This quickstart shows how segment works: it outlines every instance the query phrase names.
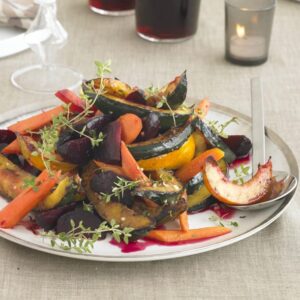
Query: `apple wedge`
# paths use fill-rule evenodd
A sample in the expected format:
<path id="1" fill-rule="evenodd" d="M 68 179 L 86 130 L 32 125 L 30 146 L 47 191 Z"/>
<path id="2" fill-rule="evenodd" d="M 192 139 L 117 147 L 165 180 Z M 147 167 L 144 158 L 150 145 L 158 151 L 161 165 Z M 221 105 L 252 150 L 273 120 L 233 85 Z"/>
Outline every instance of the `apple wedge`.
<path id="1" fill-rule="evenodd" d="M 204 182 L 206 186 L 212 195 L 221 202 L 232 205 L 242 205 L 251 204 L 259 202 L 266 200 L 269 196 L 272 188 L 272 163 L 270 158 L 267 163 L 259 166 L 257 173 L 247 182 L 241 185 L 232 182 L 223 174 L 216 161 L 212 157 L 208 157 L 205 163 L 204 172 Z"/>

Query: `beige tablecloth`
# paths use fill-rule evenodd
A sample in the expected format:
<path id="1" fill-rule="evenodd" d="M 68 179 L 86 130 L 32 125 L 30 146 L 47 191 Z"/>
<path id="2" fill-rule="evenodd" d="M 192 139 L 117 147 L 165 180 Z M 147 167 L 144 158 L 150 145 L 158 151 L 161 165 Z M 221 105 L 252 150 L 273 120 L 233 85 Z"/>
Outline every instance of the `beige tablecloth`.
<path id="1" fill-rule="evenodd" d="M 186 42 L 172 45 L 154 44 L 144 41 L 136 36 L 134 29 L 134 17 L 113 18 L 100 16 L 89 11 L 86 0 L 58 1 L 59 18 L 69 33 L 69 42 L 61 53 L 59 61 L 80 71 L 88 78 L 95 75 L 94 60 L 112 59 L 114 75 L 130 83 L 146 87 L 150 83 L 161 85 L 185 69 L 188 69 L 189 85 L 189 96 L 198 98 L 208 96 L 217 103 L 229 106 L 246 114 L 250 114 L 249 78 L 256 75 L 262 76 L 264 80 L 266 124 L 281 135 L 298 157 L 300 145 L 300 4 L 286 0 L 278 0 L 269 61 L 262 66 L 249 68 L 232 65 L 224 61 L 224 2 L 219 0 L 203 0 L 198 33 L 194 38 Z M 101 263 L 73 260 L 37 252 L 0 239 L 0 299 L 218 299 L 300 299 L 300 192 L 298 192 L 293 203 L 279 220 L 254 236 L 231 246 L 207 253 L 179 259 L 146 263 Z M 18 68 L 34 61 L 34 56 L 29 51 L 0 61 L 0 113 L 19 106 L 46 98 L 42 97 L 22 93 L 13 88 L 9 80 L 10 74 Z"/>

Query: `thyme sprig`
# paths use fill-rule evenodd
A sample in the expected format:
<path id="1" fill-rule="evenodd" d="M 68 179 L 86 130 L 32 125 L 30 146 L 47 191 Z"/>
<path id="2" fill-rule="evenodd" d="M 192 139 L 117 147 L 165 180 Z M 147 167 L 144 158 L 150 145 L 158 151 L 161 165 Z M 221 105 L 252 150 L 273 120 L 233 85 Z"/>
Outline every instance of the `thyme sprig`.
<path id="1" fill-rule="evenodd" d="M 23 181 L 23 188 L 25 189 L 31 187 L 33 191 L 36 191 L 34 192 L 38 191 L 38 187 L 35 182 L 35 178 L 25 178 Z"/>
<path id="2" fill-rule="evenodd" d="M 219 121 L 215 120 L 210 120 L 209 119 L 208 124 L 213 132 L 218 135 L 224 138 L 226 138 L 229 136 L 225 133 L 225 129 L 231 124 L 234 123 L 238 124 L 238 119 L 237 117 L 233 117 L 227 121 L 223 123 L 219 123 Z"/>
<path id="3" fill-rule="evenodd" d="M 42 232 L 41 235 L 50 239 L 51 246 L 67 251 L 74 250 L 79 253 L 92 253 L 93 248 L 95 243 L 99 240 L 104 233 L 111 233 L 114 239 L 118 242 L 122 240 L 126 243 L 128 243 L 131 236 L 132 228 L 125 227 L 123 230 L 113 219 L 110 224 L 105 221 L 100 224 L 98 228 L 94 229 L 84 226 L 82 221 L 76 226 L 75 222 L 72 219 L 70 222 L 71 227 L 70 231 L 66 233 L 62 232 L 57 234 L 54 231 Z"/>
<path id="4" fill-rule="evenodd" d="M 82 93 L 81 98 L 84 102 L 84 110 L 74 116 L 70 111 L 70 105 L 65 105 L 65 112 L 61 113 L 57 116 L 53 118 L 51 126 L 46 126 L 36 132 L 29 132 L 32 134 L 36 134 L 40 136 L 40 141 L 34 144 L 38 151 L 34 151 L 32 154 L 36 156 L 40 154 L 43 162 L 47 170 L 51 173 L 51 163 L 56 161 L 55 151 L 60 132 L 62 128 L 66 127 L 77 133 L 81 136 L 86 137 L 90 140 L 92 147 L 98 147 L 104 139 L 103 133 L 101 132 L 97 135 L 91 136 L 86 133 L 86 127 L 79 131 L 74 127 L 74 125 L 86 119 L 93 112 L 93 108 L 98 96 L 103 93 L 105 89 L 103 80 L 103 76 L 107 73 L 111 73 L 111 62 L 110 60 L 106 62 L 102 62 L 96 61 L 95 63 L 97 67 L 97 75 L 101 77 L 100 80 L 100 87 L 97 91 L 95 97 L 92 99 Z"/>
<path id="5" fill-rule="evenodd" d="M 238 167 L 234 168 L 235 179 L 234 177 L 233 181 L 234 183 L 243 184 L 245 183 L 245 177 L 249 176 L 250 174 L 250 167 L 248 166 L 243 165 L 245 164 L 240 164 Z"/>
<path id="6" fill-rule="evenodd" d="M 159 102 L 158 102 L 156 106 L 157 108 L 161 108 L 165 105 L 166 105 L 170 112 L 171 112 L 173 120 L 174 126 L 177 127 L 177 125 L 174 111 L 173 110 L 169 104 L 166 97 L 165 96 L 161 96 L 161 98 Z"/>
<path id="7" fill-rule="evenodd" d="M 119 177 L 117 177 L 118 179 L 118 181 L 114 183 L 114 187 L 112 189 L 112 193 L 108 194 L 109 193 L 102 193 L 100 194 L 107 203 L 110 202 L 112 197 L 116 197 L 119 201 L 124 195 L 125 191 L 129 190 L 133 190 L 136 186 L 137 187 L 140 182 L 141 181 L 129 181 L 123 178 Z"/>

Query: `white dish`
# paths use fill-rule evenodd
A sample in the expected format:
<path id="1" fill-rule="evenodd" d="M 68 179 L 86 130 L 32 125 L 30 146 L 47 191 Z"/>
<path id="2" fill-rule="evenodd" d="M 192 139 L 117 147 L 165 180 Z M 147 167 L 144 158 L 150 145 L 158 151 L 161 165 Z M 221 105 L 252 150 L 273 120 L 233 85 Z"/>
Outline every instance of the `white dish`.
<path id="1" fill-rule="evenodd" d="M 0 236 L 15 243 L 37 250 L 48 253 L 72 258 L 99 261 L 116 261 L 120 262 L 139 261 L 147 261 L 167 259 L 186 256 L 214 250 L 240 241 L 258 232 L 269 225 L 279 217 L 289 205 L 293 195 L 279 204 L 264 210 L 254 212 L 242 211 L 236 211 L 232 219 L 222 221 L 225 225 L 232 228 L 232 232 L 223 236 L 194 243 L 174 246 L 156 245 L 149 246 L 144 250 L 138 252 L 124 253 L 117 247 L 110 244 L 110 237 L 96 243 L 92 254 L 81 254 L 74 252 L 65 251 L 51 247 L 50 242 L 46 239 L 34 234 L 22 226 L 17 226 L 13 229 L 4 230 L 0 229 Z M 289 172 L 298 178 L 298 169 L 297 162 L 293 154 L 289 148 L 278 135 L 268 129 L 266 140 L 266 154 L 272 156 L 272 160 L 274 165 L 274 169 L 284 170 Z M 228 129 L 228 133 L 245 134 L 250 137 L 251 131 L 251 127 L 249 118 L 233 110 L 214 104 L 207 118 L 223 121 L 227 120 L 233 116 L 239 117 L 239 124 L 234 124 Z M 38 112 L 42 107 L 46 107 L 47 103 L 33 105 L 4 114 L 0 116 L 0 127 L 4 128 L 18 119 L 21 119 Z M 210 220 L 210 217 L 215 214 L 210 210 L 189 216 L 191 228 L 197 228 L 210 226 L 214 226 L 219 222 Z M 0 207 L 2 207 L 7 203 L 4 199 L 0 197 Z M 238 222 L 239 226 L 235 227 L 230 225 L 231 220 Z"/>
<path id="2" fill-rule="evenodd" d="M 25 43 L 24 38 L 24 30 L 12 27 L 0 26 L 0 58 L 3 58 L 23 51 L 27 49 L 28 49 L 29 46 Z"/>

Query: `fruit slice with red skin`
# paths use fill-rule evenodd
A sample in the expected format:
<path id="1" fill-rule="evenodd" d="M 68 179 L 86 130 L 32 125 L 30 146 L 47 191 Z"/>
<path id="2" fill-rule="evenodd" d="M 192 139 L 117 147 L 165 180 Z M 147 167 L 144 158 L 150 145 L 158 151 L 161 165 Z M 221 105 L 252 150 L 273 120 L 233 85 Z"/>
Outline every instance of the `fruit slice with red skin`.
<path id="1" fill-rule="evenodd" d="M 243 205 L 252 204 L 266 200 L 269 196 L 271 191 L 272 183 L 272 163 L 270 159 L 265 165 L 260 165 L 257 172 L 253 177 L 253 178 L 241 185 L 230 182 L 228 178 L 224 175 L 217 163 L 211 156 L 206 161 L 204 169 L 204 181 L 205 185 L 213 196 L 221 202 L 228 204 L 235 205 Z"/>

